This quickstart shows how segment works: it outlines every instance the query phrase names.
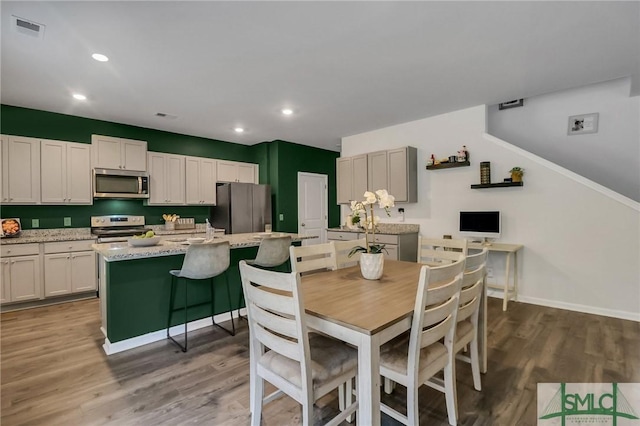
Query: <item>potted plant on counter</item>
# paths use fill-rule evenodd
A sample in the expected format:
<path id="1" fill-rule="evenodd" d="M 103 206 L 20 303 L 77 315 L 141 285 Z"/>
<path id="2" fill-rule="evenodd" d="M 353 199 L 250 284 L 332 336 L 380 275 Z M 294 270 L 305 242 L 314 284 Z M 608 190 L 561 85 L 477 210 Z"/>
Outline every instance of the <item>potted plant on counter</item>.
<path id="1" fill-rule="evenodd" d="M 376 228 L 380 218 L 374 215 L 374 206 L 376 204 L 386 212 L 387 216 L 390 216 L 389 209 L 395 205 L 395 198 L 391 195 L 384 189 L 373 192 L 368 191 L 364 192 L 364 201 L 351 201 L 352 218 L 359 217 L 358 223 L 365 230 L 365 247 L 359 246 L 353 248 L 349 255 L 350 256 L 358 252 L 362 252 L 360 259 L 361 272 L 364 278 L 373 280 L 377 280 L 382 276 L 384 261 L 384 244 L 375 244 L 375 237 Z"/>

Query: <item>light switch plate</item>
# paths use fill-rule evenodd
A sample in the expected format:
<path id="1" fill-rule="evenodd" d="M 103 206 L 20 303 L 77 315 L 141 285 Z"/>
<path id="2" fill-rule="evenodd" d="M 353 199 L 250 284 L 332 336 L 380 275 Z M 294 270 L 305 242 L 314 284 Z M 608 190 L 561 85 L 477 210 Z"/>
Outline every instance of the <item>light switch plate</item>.
<path id="1" fill-rule="evenodd" d="M 39 228 L 39 219 L 32 219 L 32 225 L 31 223 L 32 228 Z"/>
<path id="2" fill-rule="evenodd" d="M 284 221 L 284 214 L 279 214 L 279 219 L 280 221 Z"/>
<path id="3" fill-rule="evenodd" d="M 71 217 L 64 217 L 64 226 L 71 226 Z"/>

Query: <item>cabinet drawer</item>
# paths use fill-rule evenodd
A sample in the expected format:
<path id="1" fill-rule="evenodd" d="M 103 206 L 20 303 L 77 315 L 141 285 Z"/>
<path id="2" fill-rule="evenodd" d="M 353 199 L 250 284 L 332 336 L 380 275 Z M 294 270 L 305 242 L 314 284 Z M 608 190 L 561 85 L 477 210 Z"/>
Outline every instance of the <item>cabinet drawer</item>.
<path id="1" fill-rule="evenodd" d="M 44 243 L 44 254 L 72 252 L 83 251 L 92 251 L 91 245 L 96 242 L 93 240 L 84 240 L 80 241 L 72 241 L 60 242 Z"/>
<path id="2" fill-rule="evenodd" d="M 385 244 L 398 244 L 398 236 L 396 235 L 384 234 L 375 234 L 375 242 Z"/>
<path id="3" fill-rule="evenodd" d="M 1 257 L 6 257 L 28 255 L 35 255 L 39 254 L 39 245 L 36 243 L 32 244 L 22 244 L 2 245 L 1 250 Z"/>
<path id="4" fill-rule="evenodd" d="M 357 240 L 358 238 L 358 233 L 356 232 L 347 232 L 331 231 L 327 231 L 327 239 L 330 240 L 345 240 L 343 241 L 352 240 Z"/>

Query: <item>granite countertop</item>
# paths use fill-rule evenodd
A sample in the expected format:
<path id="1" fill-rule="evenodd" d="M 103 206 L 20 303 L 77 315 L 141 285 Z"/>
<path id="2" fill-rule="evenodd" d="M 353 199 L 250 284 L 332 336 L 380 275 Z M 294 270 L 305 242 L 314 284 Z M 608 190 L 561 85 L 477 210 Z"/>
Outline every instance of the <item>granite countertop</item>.
<path id="1" fill-rule="evenodd" d="M 61 228 L 57 229 L 45 229 L 23 230 L 18 237 L 4 238 L 0 241 L 0 244 L 5 245 L 19 244 L 38 243 L 55 242 L 81 240 L 96 240 L 96 236 L 91 234 L 90 228 Z"/>
<path id="2" fill-rule="evenodd" d="M 23 230 L 18 237 L 1 238 L 0 244 L 4 245 L 55 242 L 82 240 L 97 240 L 96 236 L 91 233 L 91 228 L 57 228 L 55 229 L 43 229 Z M 175 230 L 166 230 L 164 225 L 149 225 L 145 227 L 153 230 L 156 235 L 162 236 L 179 235 L 204 234 L 206 231 L 205 224 L 197 224 L 195 228 Z"/>
<path id="3" fill-rule="evenodd" d="M 418 233 L 420 229 L 420 225 L 416 224 L 396 223 L 379 223 L 377 226 L 376 234 L 387 234 L 394 235 L 403 234 Z M 328 231 L 346 232 L 359 233 L 364 233 L 364 229 L 352 229 L 345 227 L 338 227 L 336 228 L 327 228 Z"/>
<path id="4" fill-rule="evenodd" d="M 148 258 L 184 254 L 187 250 L 189 246 L 185 239 L 175 238 L 162 239 L 158 245 L 147 247 L 135 247 L 129 246 L 127 242 L 104 243 L 92 245 L 93 249 L 102 256 L 108 262 Z M 229 241 L 231 249 L 249 247 L 254 247 L 259 246 L 261 239 L 264 238 L 264 233 L 246 233 L 242 234 L 236 234 L 216 236 L 214 241 Z M 318 238 L 314 236 L 305 236 L 297 234 L 287 233 L 281 233 L 273 232 L 270 236 L 279 236 L 290 235 L 293 241 L 300 241 L 305 239 Z"/>

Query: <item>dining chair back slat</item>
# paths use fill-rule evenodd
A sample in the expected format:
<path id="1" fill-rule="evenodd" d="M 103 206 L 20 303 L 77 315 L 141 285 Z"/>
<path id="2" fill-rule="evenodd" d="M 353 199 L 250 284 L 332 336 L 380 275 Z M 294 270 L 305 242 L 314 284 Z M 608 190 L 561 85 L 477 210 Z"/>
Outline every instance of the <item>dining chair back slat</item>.
<path id="1" fill-rule="evenodd" d="M 336 261 L 337 269 L 340 269 L 356 265 L 360 259 L 362 252 L 357 252 L 350 256 L 349 255 L 354 247 L 360 246 L 366 248 L 366 240 L 367 239 L 363 238 L 358 240 L 336 241 L 331 241 L 334 245 L 336 257 Z"/>
<path id="2" fill-rule="evenodd" d="M 466 256 L 467 252 L 468 242 L 466 239 L 444 239 L 420 237 L 418 244 L 418 262 L 432 265 L 452 263 L 456 261 L 460 253 Z"/>
<path id="3" fill-rule="evenodd" d="M 290 246 L 291 267 L 293 272 L 302 273 L 337 269 L 335 250 L 332 242 L 305 246 Z"/>

